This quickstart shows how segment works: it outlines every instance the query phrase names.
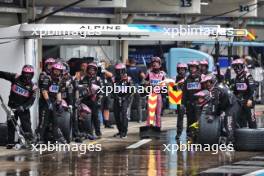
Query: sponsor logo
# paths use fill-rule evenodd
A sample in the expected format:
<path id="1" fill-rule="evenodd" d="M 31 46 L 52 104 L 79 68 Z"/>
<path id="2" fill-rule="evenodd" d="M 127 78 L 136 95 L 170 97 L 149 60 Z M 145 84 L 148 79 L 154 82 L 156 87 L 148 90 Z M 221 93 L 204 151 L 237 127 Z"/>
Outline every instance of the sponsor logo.
<path id="1" fill-rule="evenodd" d="M 54 93 L 58 93 L 59 91 L 59 86 L 57 85 L 51 85 L 49 88 L 49 92 Z"/>
<path id="2" fill-rule="evenodd" d="M 197 90 L 201 88 L 200 83 L 198 82 L 190 82 L 192 83 L 187 83 L 187 89 L 190 90 Z"/>
<path id="3" fill-rule="evenodd" d="M 247 90 L 247 84 L 245 83 L 236 83 L 236 86 L 237 90 Z"/>
<path id="4" fill-rule="evenodd" d="M 12 91 L 17 94 L 25 97 L 29 97 L 29 91 L 15 84 L 15 85 L 12 86 Z"/>

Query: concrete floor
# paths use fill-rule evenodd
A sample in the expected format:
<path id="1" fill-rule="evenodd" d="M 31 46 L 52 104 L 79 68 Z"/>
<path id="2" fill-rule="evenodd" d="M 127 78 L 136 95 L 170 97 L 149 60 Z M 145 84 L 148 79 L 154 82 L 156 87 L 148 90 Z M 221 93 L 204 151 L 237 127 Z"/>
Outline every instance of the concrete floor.
<path id="1" fill-rule="evenodd" d="M 124 139 L 111 137 L 118 131 L 115 129 L 106 129 L 102 128 L 103 136 L 101 139 L 94 141 L 85 141 L 85 143 L 94 145 L 98 144 L 102 144 L 102 151 L 96 152 L 86 152 L 86 154 L 81 154 L 81 152 L 46 152 L 41 155 L 37 152 L 22 150 L 17 151 L 13 150 L 7 150 L 3 147 L 0 147 L 0 176 L 5 175 L 31 175 L 35 176 L 42 175 L 94 175 L 99 176 L 104 175 L 108 176 L 115 175 L 139 175 L 158 176 L 169 175 L 173 176 L 178 175 L 242 175 L 260 169 L 264 169 L 264 152 L 220 152 L 217 154 L 212 154 L 212 152 L 190 152 L 184 151 L 173 152 L 165 151 L 164 145 L 173 144 L 177 144 L 175 140 L 176 117 L 162 117 L 162 134 L 159 140 L 154 139 L 141 146 L 129 149 L 126 148 L 140 141 L 138 133 L 139 127 L 145 125 L 144 123 L 129 122 L 128 138 Z M 263 125 L 263 114 L 264 106 L 257 106 L 258 122 Z M 184 132 L 181 139 L 184 144 L 186 135 Z"/>

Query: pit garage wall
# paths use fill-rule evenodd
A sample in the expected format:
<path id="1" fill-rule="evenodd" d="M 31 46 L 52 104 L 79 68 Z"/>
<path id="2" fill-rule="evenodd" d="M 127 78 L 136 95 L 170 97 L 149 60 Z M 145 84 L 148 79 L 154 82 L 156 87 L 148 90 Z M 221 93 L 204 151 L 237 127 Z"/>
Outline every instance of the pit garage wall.
<path id="1" fill-rule="evenodd" d="M 29 39 L 31 40 L 17 39 L 8 39 L 4 40 L 0 40 L 0 70 L 15 73 L 21 73 L 21 70 L 24 64 L 30 64 L 34 66 L 35 68 L 35 73 L 38 73 L 37 68 L 37 49 L 36 51 L 37 45 L 37 40 Z M 7 104 L 10 90 L 10 82 L 6 81 L 7 80 L 0 79 L 0 94 L 1 94 L 3 98 L 5 103 Z M 31 110 L 31 120 L 33 129 L 35 129 L 37 121 L 37 102 L 36 100 Z M 0 110 L 0 123 L 2 123 L 6 122 L 6 115 L 2 109 L 1 107 Z M 34 81 L 36 81 L 37 75 L 38 74 L 35 74 Z"/>
<path id="2" fill-rule="evenodd" d="M 86 57 L 88 56 L 93 57 L 100 60 L 103 59 L 109 59 L 114 61 L 115 60 L 114 55 L 114 46 L 81 46 L 68 45 L 64 46 L 60 46 L 60 57 L 66 60 L 68 60 L 75 57 L 78 58 Z"/>

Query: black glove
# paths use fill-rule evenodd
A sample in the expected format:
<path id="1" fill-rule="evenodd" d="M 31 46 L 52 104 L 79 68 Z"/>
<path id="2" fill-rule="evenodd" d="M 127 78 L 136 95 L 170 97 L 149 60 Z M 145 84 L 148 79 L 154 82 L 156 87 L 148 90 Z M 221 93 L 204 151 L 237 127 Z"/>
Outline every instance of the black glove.
<path id="1" fill-rule="evenodd" d="M 174 85 L 173 88 L 174 91 L 177 91 L 178 90 L 178 86 L 176 85 Z"/>
<path id="2" fill-rule="evenodd" d="M 20 107 L 16 108 L 16 111 L 22 112 L 26 111 L 25 110 L 23 106 L 18 106 Z"/>
<path id="3" fill-rule="evenodd" d="M 62 113 L 64 110 L 62 104 L 62 102 L 61 101 L 57 101 L 56 104 L 56 108 L 58 112 L 58 113 Z"/>

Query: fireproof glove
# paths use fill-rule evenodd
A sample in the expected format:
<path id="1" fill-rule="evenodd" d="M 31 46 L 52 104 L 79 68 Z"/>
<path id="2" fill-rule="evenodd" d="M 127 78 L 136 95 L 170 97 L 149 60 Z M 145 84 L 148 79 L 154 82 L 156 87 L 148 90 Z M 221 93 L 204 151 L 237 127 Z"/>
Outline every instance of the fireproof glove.
<path id="1" fill-rule="evenodd" d="M 58 113 L 62 113 L 63 111 L 62 101 L 57 101 L 56 104 L 56 108 L 58 112 Z"/>
<path id="2" fill-rule="evenodd" d="M 178 89 L 178 88 L 175 84 L 173 87 L 174 92 L 175 91 L 179 90 Z"/>
<path id="3" fill-rule="evenodd" d="M 16 111 L 23 112 L 25 111 L 23 110 L 25 110 L 23 106 L 19 106 L 16 110 Z"/>

